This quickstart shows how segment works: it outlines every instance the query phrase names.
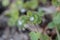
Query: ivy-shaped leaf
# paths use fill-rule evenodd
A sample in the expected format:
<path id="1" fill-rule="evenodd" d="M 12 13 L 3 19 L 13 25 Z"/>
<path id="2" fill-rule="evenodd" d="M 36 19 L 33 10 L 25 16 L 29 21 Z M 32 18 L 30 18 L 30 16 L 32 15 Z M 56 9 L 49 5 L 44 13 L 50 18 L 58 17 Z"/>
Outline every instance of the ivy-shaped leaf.
<path id="1" fill-rule="evenodd" d="M 56 15 L 53 19 L 53 22 L 56 24 L 60 24 L 60 13 L 58 13 L 57 16 Z"/>
<path id="2" fill-rule="evenodd" d="M 53 28 L 57 25 L 58 30 L 59 29 L 60 21 L 60 13 L 58 12 L 57 14 L 56 12 L 53 16 L 53 21 L 50 23 L 48 25 L 49 28 Z"/>
<path id="3" fill-rule="evenodd" d="M 52 22 L 48 24 L 48 28 L 52 28 L 51 29 L 55 27 L 55 24 Z"/>
<path id="4" fill-rule="evenodd" d="M 50 40 L 48 36 L 49 35 L 41 34 L 41 38 L 40 36 L 41 40 Z"/>
<path id="5" fill-rule="evenodd" d="M 40 37 L 40 33 L 38 32 L 30 32 L 29 37 L 30 35 L 31 40 L 38 40 Z"/>

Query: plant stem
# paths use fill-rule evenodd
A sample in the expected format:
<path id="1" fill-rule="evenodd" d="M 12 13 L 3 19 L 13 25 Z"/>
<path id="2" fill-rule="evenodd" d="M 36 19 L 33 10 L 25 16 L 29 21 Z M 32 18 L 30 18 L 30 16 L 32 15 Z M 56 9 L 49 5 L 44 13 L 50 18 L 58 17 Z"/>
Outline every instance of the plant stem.
<path id="1" fill-rule="evenodd" d="M 60 40 L 60 37 L 57 27 L 56 28 L 57 36 L 58 40 Z"/>

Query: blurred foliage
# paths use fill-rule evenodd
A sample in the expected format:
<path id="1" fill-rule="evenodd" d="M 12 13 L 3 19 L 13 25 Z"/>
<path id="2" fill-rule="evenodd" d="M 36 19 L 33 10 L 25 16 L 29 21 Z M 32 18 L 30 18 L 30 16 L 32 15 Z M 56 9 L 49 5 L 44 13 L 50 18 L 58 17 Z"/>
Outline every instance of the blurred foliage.
<path id="1" fill-rule="evenodd" d="M 16 0 L 16 2 L 11 4 L 11 6 L 10 6 L 10 12 L 9 12 L 10 14 L 9 14 L 11 16 L 8 22 L 8 24 L 9 26 L 16 26 L 17 25 L 19 28 L 23 28 L 24 27 L 24 24 L 27 24 L 29 22 L 29 23 L 33 23 L 33 24 L 40 24 L 41 23 L 41 16 L 40 15 L 44 16 L 42 14 L 42 12 L 39 11 L 39 12 L 35 12 L 30 10 L 30 11 L 27 11 L 27 15 L 21 16 L 19 17 L 19 13 L 18 10 L 21 10 L 22 8 L 32 8 L 35 9 L 38 6 L 37 0 L 32 0 L 30 2 L 23 3 L 23 1 L 22 0 Z M 21 23 L 22 25 L 19 25 L 19 21 L 21 21 Z M 25 4 L 28 3 L 28 5 Z M 25 7 L 25 6 L 27 6 Z M 25 6 L 24 5 L 25 5 Z M 36 6 L 35 5 L 36 5 Z M 28 7 L 29 6 L 29 7 Z"/>
<path id="2" fill-rule="evenodd" d="M 42 16 L 44 16 L 44 14 L 42 10 L 40 9 L 39 8 L 37 12 L 32 10 L 36 9 L 38 6 L 38 0 L 34 0 L 28 1 L 24 3 L 23 0 L 16 0 L 16 2 L 14 2 L 10 5 L 9 9 L 9 13 L 10 17 L 8 21 L 8 25 L 12 27 L 16 26 L 21 29 L 25 28 L 24 27 L 24 24 L 30 23 L 35 24 L 40 24 L 42 20 Z M 48 25 L 49 28 L 53 28 L 56 27 L 59 31 L 60 29 L 60 13 L 53 14 L 54 16 L 53 17 L 53 21 L 50 23 Z M 39 40 L 37 39 L 41 38 L 41 40 L 50 40 L 48 36 L 43 34 L 41 34 L 38 32 L 31 32 L 29 35 L 31 39 L 32 40 Z M 52 4 L 55 6 L 60 6 L 60 0 L 52 0 Z M 23 9 L 24 7 L 27 11 L 27 15 L 23 15 L 23 17 L 19 12 L 22 8 Z M 10 1 L 9 3 L 9 0 L 2 0 L 3 7 L 4 5 L 5 7 L 9 5 Z M 42 0 L 44 4 L 45 2 L 46 4 L 46 0 Z M 60 40 L 59 37 L 60 39 L 60 36 L 58 36 L 58 40 L 59 40 Z M 21 16 L 18 15 L 20 14 Z M 57 35 L 59 34 L 58 32 Z"/>
<path id="3" fill-rule="evenodd" d="M 28 22 L 28 18 L 25 14 L 24 16 L 22 16 L 18 19 L 17 26 L 21 29 L 23 29 L 25 24 L 29 23 Z"/>
<path id="4" fill-rule="evenodd" d="M 24 7 L 33 9 L 37 8 L 38 4 L 38 1 L 36 0 L 31 0 L 30 2 L 26 2 L 24 5 Z"/>
<path id="5" fill-rule="evenodd" d="M 53 20 L 52 22 L 48 24 L 48 27 L 52 29 L 52 28 L 56 28 L 57 32 L 56 30 L 57 34 L 57 36 L 58 40 L 60 40 L 60 32 L 59 34 L 60 28 L 60 12 L 57 12 L 55 15 L 54 13 Z"/>
<path id="6" fill-rule="evenodd" d="M 49 23 L 48 27 L 51 28 L 49 27 L 54 28 L 55 26 L 59 27 L 60 23 L 60 12 L 55 12 L 57 13 L 52 15 L 55 15 L 53 17 L 53 21 L 50 23 Z"/>
<path id="7" fill-rule="evenodd" d="M 49 40 L 51 39 L 47 36 L 49 35 L 41 34 L 41 40 Z"/>
<path id="8" fill-rule="evenodd" d="M 29 16 L 29 21 L 33 23 L 33 24 L 37 24 L 41 23 L 41 18 L 38 14 L 38 13 L 35 12 L 35 13 L 31 11 L 28 11 L 27 14 L 28 18 Z"/>
<path id="9" fill-rule="evenodd" d="M 31 38 L 31 40 L 38 40 L 40 37 L 40 33 L 38 32 L 32 32 L 29 34 Z"/>
<path id="10" fill-rule="evenodd" d="M 2 0 L 2 5 L 4 6 L 8 6 L 10 4 L 10 0 Z"/>
<path id="11" fill-rule="evenodd" d="M 30 32 L 29 36 L 31 37 L 31 40 L 49 40 L 51 39 L 47 36 L 49 35 L 42 34 L 38 32 Z"/>
<path id="12" fill-rule="evenodd" d="M 18 19 L 19 15 L 18 9 L 16 8 L 15 4 L 12 4 L 9 12 L 10 16 L 11 16 L 8 22 L 8 25 L 11 26 L 15 26 Z"/>
<path id="13" fill-rule="evenodd" d="M 52 0 L 52 4 L 56 6 L 60 6 L 60 0 Z"/>

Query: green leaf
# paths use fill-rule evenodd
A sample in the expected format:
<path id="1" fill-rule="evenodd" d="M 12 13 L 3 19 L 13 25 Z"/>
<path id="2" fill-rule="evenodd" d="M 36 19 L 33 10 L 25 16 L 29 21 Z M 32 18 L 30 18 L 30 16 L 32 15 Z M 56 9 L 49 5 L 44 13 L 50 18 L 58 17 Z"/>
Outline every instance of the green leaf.
<path id="1" fill-rule="evenodd" d="M 2 0 L 2 5 L 4 6 L 8 6 L 10 4 L 10 0 Z"/>
<path id="2" fill-rule="evenodd" d="M 27 15 L 29 18 L 29 22 L 35 24 L 40 24 L 41 22 L 41 18 L 38 13 L 30 11 L 29 12 L 28 10 Z"/>
<path id="3" fill-rule="evenodd" d="M 41 34 L 41 40 L 50 40 L 48 36 L 49 35 Z"/>
<path id="4" fill-rule="evenodd" d="M 16 20 L 15 20 L 12 18 L 10 18 L 8 22 L 8 25 L 11 26 L 15 26 L 16 24 Z"/>
<path id="5" fill-rule="evenodd" d="M 60 6 L 60 1 L 56 0 L 52 0 L 52 4 L 56 6 Z"/>
<path id="6" fill-rule="evenodd" d="M 24 15 L 25 16 L 21 16 L 18 21 L 17 24 L 17 25 L 20 29 L 24 28 L 24 23 L 25 25 L 28 21 L 28 17 Z"/>
<path id="7" fill-rule="evenodd" d="M 36 14 L 32 14 L 29 18 L 31 19 L 29 19 L 30 21 L 31 22 L 35 24 L 39 23 L 38 22 L 38 19 L 40 23 L 41 21 L 42 20 L 38 18 L 40 17 Z M 34 19 L 32 21 L 32 16 Z"/>
<path id="8" fill-rule="evenodd" d="M 58 15 L 53 18 L 53 22 L 56 24 L 60 24 L 60 14 L 56 14 Z"/>
<path id="9" fill-rule="evenodd" d="M 32 11 L 27 11 L 27 15 L 28 17 L 32 15 L 33 14 Z"/>
<path id="10" fill-rule="evenodd" d="M 55 27 L 55 24 L 52 22 L 48 24 L 48 27 L 52 29 L 53 28 Z"/>
<path id="11" fill-rule="evenodd" d="M 19 9 L 23 8 L 24 5 L 22 0 L 17 0 L 16 3 L 17 8 Z"/>
<path id="12" fill-rule="evenodd" d="M 57 5 L 57 0 L 52 0 L 52 4 L 54 5 Z"/>
<path id="13" fill-rule="evenodd" d="M 45 15 L 44 14 L 44 13 L 42 9 L 40 7 L 38 10 L 38 13 L 40 17 Z"/>
<path id="14" fill-rule="evenodd" d="M 33 9 L 37 8 L 38 5 L 38 1 L 36 0 L 32 0 L 30 3 L 30 7 Z"/>
<path id="15" fill-rule="evenodd" d="M 38 4 L 38 0 L 32 0 L 30 1 L 25 3 L 24 6 L 26 8 L 33 9 L 37 8 Z"/>
<path id="16" fill-rule="evenodd" d="M 31 40 L 38 40 L 40 37 L 40 33 L 38 32 L 30 32 L 29 37 L 30 35 Z"/>
<path id="17" fill-rule="evenodd" d="M 12 7 L 9 12 L 10 12 L 10 19 L 8 21 L 8 25 L 11 26 L 15 26 L 19 16 L 19 14 L 18 10 L 14 4 L 13 6 L 10 7 Z"/>

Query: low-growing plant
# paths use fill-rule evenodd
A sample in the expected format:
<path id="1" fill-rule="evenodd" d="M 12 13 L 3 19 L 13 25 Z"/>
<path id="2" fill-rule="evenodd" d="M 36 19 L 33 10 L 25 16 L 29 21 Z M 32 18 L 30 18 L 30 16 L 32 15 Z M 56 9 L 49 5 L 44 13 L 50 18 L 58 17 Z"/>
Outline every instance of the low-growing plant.
<path id="1" fill-rule="evenodd" d="M 24 27 L 24 25 L 29 23 L 32 24 L 37 25 L 35 24 L 40 24 L 42 20 L 42 16 L 44 16 L 43 10 L 40 10 L 40 9 L 37 11 L 32 11 L 38 7 L 38 0 L 34 0 L 28 1 L 24 3 L 23 0 L 15 0 L 15 2 L 11 3 L 10 7 L 9 8 L 9 14 L 8 15 L 10 15 L 10 17 L 8 21 L 8 25 L 11 27 L 17 26 L 18 28 L 22 30 Z M 60 23 L 60 13 L 55 13 L 57 14 L 53 14 L 53 21 L 50 23 L 48 25 L 49 28 L 56 28 L 57 36 L 58 40 L 60 40 L 60 33 L 59 35 L 60 27 L 59 29 Z M 43 34 L 39 32 L 30 32 L 29 35 L 31 39 L 32 40 L 50 40 L 50 37 L 49 39 L 48 35 Z M 52 4 L 56 6 L 58 6 L 56 5 L 60 6 L 60 2 L 57 0 L 52 0 Z M 18 12 L 21 11 L 21 9 L 26 9 L 27 10 L 27 14 L 25 15 L 21 15 L 21 13 Z M 5 1 L 7 0 L 3 0 L 2 2 L 3 6 L 7 6 L 9 4 L 9 0 Z M 22 10 L 22 12 L 24 13 L 25 10 Z M 47 1 L 43 0 L 45 4 L 45 2 Z M 20 14 L 20 16 L 18 15 Z M 6 4 L 6 2 L 7 2 L 7 3 Z M 6 14 L 6 15 L 7 15 L 7 14 Z"/>

